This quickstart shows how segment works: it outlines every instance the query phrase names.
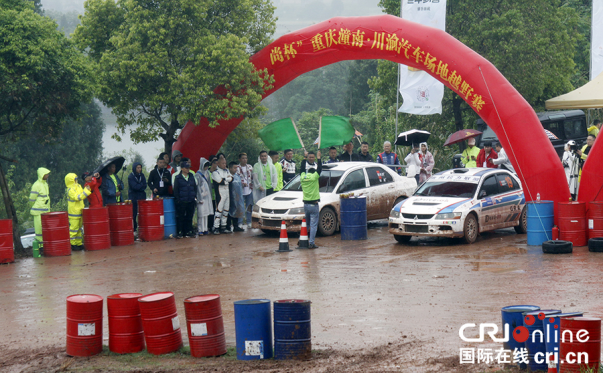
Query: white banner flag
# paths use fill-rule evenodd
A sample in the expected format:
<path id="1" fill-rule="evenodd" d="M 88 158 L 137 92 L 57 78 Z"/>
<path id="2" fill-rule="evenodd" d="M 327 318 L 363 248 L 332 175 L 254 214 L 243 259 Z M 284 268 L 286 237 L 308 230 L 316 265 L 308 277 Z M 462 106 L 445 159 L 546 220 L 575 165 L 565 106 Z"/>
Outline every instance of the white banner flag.
<path id="1" fill-rule="evenodd" d="M 400 92 L 403 99 L 403 103 L 398 112 L 423 115 L 441 114 L 442 110 L 442 102 L 444 91 L 444 85 L 424 71 L 408 67 L 404 65 L 400 65 Z M 428 26 L 445 30 L 446 6 L 446 0 L 402 0 L 402 18 L 408 20 Z"/>
<path id="2" fill-rule="evenodd" d="M 591 59 L 590 80 L 592 80 L 603 72 L 603 0 L 593 0 L 592 13 L 591 42 Z"/>

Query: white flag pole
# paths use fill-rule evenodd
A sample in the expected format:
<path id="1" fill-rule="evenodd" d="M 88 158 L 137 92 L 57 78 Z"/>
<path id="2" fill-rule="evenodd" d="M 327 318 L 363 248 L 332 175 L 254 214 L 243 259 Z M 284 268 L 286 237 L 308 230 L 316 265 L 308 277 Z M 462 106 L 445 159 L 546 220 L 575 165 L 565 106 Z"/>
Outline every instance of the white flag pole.
<path id="1" fill-rule="evenodd" d="M 297 128 L 295 123 L 292 118 L 290 118 L 297 135 L 300 142 L 302 148 L 305 149 L 305 147 L 302 140 L 300 136 Z"/>
<path id="2" fill-rule="evenodd" d="M 397 64 L 397 79 L 396 100 L 396 113 L 395 124 L 394 145 L 394 152 L 397 152 L 397 146 L 396 142 L 398 133 L 398 118 L 400 105 L 399 107 L 400 84 L 400 64 Z M 402 18 L 403 2 L 405 0 L 401 0 L 400 11 L 400 18 Z"/>
<path id="3" fill-rule="evenodd" d="M 318 145 L 318 149 L 321 149 L 321 144 L 322 140 L 321 136 L 322 122 L 322 115 L 319 119 L 319 131 L 318 138 L 319 140 Z"/>

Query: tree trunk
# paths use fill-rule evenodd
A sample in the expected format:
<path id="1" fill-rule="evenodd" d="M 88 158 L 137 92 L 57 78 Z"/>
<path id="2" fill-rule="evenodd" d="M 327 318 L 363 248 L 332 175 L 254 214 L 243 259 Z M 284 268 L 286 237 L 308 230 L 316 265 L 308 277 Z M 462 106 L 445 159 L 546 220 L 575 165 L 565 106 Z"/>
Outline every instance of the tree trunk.
<path id="1" fill-rule="evenodd" d="M 453 93 L 453 101 L 452 99 L 453 107 L 453 112 L 455 121 L 456 131 L 464 130 L 464 127 L 462 117 L 462 112 L 461 105 L 463 101 L 456 93 Z M 459 143 L 460 152 L 463 152 L 466 147 L 465 142 Z"/>
<path id="2" fill-rule="evenodd" d="M 164 140 L 165 146 L 164 151 L 170 155 L 170 159 L 171 159 L 172 153 L 172 147 L 176 140 L 174 137 L 177 130 L 180 129 L 180 125 L 178 121 L 172 121 L 169 126 L 169 127 L 166 131 L 166 133 L 160 135 Z"/>
<path id="3" fill-rule="evenodd" d="M 10 193 L 3 169 L 0 162 L 0 190 L 2 191 L 6 212 L 9 219 L 12 219 L 13 223 L 13 240 L 14 244 L 15 252 L 21 255 L 25 255 L 25 252 L 21 242 L 19 231 L 19 224 L 18 219 L 14 205 Z"/>

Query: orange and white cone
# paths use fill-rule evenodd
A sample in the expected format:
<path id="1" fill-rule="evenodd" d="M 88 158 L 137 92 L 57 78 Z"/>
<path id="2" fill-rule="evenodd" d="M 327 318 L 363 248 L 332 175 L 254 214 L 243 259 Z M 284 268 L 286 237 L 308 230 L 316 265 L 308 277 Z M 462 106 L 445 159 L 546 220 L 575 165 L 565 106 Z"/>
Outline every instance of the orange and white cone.
<path id="1" fill-rule="evenodd" d="M 289 247 L 288 238 L 286 226 L 286 222 L 282 220 L 281 229 L 281 230 L 279 242 L 279 248 L 276 252 L 288 252 L 293 251 L 289 249 Z"/>
<path id="2" fill-rule="evenodd" d="M 298 243 L 298 247 L 295 248 L 297 249 L 307 249 L 309 248 L 309 244 L 307 228 L 306 220 L 304 218 L 302 221 L 299 240 Z"/>
<path id="3" fill-rule="evenodd" d="M 557 364 L 556 364 L 553 356 L 550 356 L 550 359 L 548 363 L 548 368 L 547 373 L 556 373 L 558 372 L 557 368 Z"/>

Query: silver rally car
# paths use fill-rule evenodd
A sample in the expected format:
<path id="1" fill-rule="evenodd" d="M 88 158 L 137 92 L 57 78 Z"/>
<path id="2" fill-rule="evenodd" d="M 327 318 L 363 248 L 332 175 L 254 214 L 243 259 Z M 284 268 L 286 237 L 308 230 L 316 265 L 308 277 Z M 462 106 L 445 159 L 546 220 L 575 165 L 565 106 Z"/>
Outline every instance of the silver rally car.
<path id="1" fill-rule="evenodd" d="M 441 172 L 433 176 L 420 186 L 411 197 L 395 205 L 390 214 L 389 221 L 389 231 L 399 243 L 406 243 L 414 236 L 463 237 L 466 242 L 471 244 L 476 241 L 479 233 L 507 227 L 515 227 L 516 232 L 524 234 L 527 230 L 527 223 L 525 199 L 519 179 L 511 172 L 500 169 L 476 168 L 468 169 L 461 168 Z"/>

